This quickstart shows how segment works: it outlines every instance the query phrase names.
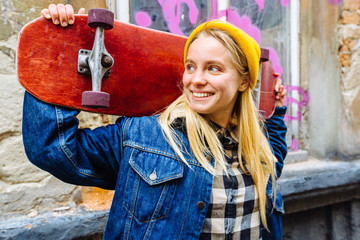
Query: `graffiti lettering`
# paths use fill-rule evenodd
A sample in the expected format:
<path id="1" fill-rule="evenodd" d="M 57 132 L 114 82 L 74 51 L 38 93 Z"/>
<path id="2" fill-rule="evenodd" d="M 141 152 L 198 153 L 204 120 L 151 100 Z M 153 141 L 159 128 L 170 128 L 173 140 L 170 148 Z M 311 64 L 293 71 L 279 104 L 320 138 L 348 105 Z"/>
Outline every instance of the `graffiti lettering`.
<path id="1" fill-rule="evenodd" d="M 191 24 L 195 24 L 197 21 L 198 14 L 199 12 L 194 1 L 192 0 L 158 0 L 158 1 L 161 6 L 162 7 L 164 16 L 169 28 L 170 32 L 181 35 L 184 35 L 179 26 L 181 19 L 181 3 L 185 3 L 188 6 L 189 10 L 189 19 Z"/>
<path id="2" fill-rule="evenodd" d="M 300 121 L 301 119 L 301 108 L 305 107 L 308 103 L 310 99 L 308 92 L 298 86 L 287 86 L 286 88 L 289 94 L 293 91 L 297 91 L 303 100 L 299 101 L 291 96 L 286 96 L 284 104 L 287 105 L 290 103 L 296 104 L 297 110 L 296 116 L 294 116 L 287 114 L 284 116 L 284 120 L 287 121 Z M 291 149 L 292 151 L 296 151 L 299 149 L 299 145 L 297 140 L 293 134 L 292 136 L 291 145 Z"/>
<path id="3" fill-rule="evenodd" d="M 304 107 L 308 104 L 310 98 L 308 92 L 298 86 L 287 86 L 286 89 L 288 92 L 289 93 L 293 91 L 297 91 L 302 98 L 302 100 L 300 101 L 292 97 L 286 97 L 285 99 L 285 103 L 283 104 L 287 105 L 290 103 L 296 104 L 298 109 L 297 112 L 296 116 L 292 116 L 287 114 L 285 115 L 284 120 L 287 121 L 293 120 L 300 121 L 301 119 L 301 113 L 300 109 Z"/>

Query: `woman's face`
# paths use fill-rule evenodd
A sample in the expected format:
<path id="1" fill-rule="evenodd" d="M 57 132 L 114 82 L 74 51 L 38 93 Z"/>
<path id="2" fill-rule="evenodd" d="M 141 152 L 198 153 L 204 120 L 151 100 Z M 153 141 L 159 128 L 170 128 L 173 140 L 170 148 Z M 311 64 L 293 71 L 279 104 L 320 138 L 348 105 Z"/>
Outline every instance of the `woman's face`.
<path id="1" fill-rule="evenodd" d="M 213 121 L 223 127 L 227 127 L 239 91 L 243 91 L 247 88 L 248 84 L 243 81 L 239 73 L 232 62 L 230 56 L 230 52 L 226 49 L 224 45 L 214 38 L 210 36 L 202 36 L 198 38 L 189 46 L 183 79 L 184 91 L 192 109 L 196 112 L 202 114 L 206 114 Z"/>

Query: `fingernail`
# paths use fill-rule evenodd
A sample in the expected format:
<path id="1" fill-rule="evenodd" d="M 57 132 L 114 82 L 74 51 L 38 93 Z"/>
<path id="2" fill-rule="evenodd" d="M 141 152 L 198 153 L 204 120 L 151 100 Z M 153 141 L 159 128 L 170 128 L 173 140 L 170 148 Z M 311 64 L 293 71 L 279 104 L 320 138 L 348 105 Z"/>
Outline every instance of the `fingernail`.
<path id="1" fill-rule="evenodd" d="M 51 18 L 50 14 L 46 14 L 46 18 L 49 19 Z"/>
<path id="2" fill-rule="evenodd" d="M 62 22 L 62 26 L 64 27 L 68 26 L 67 22 Z"/>
<path id="3" fill-rule="evenodd" d="M 58 20 L 54 20 L 54 24 L 57 25 L 59 24 L 59 21 Z"/>
<path id="4" fill-rule="evenodd" d="M 69 23 L 71 26 L 74 22 L 74 20 L 70 19 L 69 22 Z"/>

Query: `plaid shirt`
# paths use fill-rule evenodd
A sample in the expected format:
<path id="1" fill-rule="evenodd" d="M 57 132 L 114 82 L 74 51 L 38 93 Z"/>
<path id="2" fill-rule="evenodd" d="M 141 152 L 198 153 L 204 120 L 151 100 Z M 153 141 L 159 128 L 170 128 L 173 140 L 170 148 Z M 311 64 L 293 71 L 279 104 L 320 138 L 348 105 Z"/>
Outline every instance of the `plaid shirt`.
<path id="1" fill-rule="evenodd" d="M 208 210 L 200 237 L 200 239 L 212 240 L 217 239 L 261 239 L 260 226 L 260 216 L 258 199 L 258 195 L 253 180 L 250 175 L 246 175 L 241 168 L 238 159 L 238 142 L 231 134 L 231 129 L 225 129 L 215 125 L 219 139 L 222 144 L 225 151 L 225 155 L 228 166 L 228 171 L 229 177 L 227 177 L 224 171 L 218 166 L 215 167 L 217 173 L 214 177 L 213 186 Z"/>

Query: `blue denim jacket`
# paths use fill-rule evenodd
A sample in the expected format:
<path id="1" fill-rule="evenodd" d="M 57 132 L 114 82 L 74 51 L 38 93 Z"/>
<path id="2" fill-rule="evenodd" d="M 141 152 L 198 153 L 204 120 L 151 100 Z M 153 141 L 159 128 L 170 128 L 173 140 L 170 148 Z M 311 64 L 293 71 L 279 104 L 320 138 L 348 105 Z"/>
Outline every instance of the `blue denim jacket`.
<path id="1" fill-rule="evenodd" d="M 41 102 L 26 92 L 24 100 L 23 121 L 23 140 L 27 156 L 32 163 L 65 182 L 78 185 L 95 186 L 107 189 L 116 189 L 105 233 L 103 239 L 184 239 L 188 240 L 199 238 L 209 203 L 212 186 L 213 176 L 202 167 L 191 152 L 187 138 L 179 133 L 180 140 L 188 151 L 184 151 L 185 157 L 190 165 L 190 168 L 182 162 L 167 142 L 157 121 L 157 116 L 134 118 L 120 118 L 115 124 L 93 130 L 87 129 L 78 129 L 77 111 L 51 105 Z M 277 174 L 280 175 L 287 149 L 285 141 L 286 127 L 282 119 L 287 108 L 278 108 L 274 116 L 266 122 L 269 140 L 278 161 L 276 166 Z M 270 230 L 273 240 L 281 237 L 281 220 L 279 212 L 283 212 L 282 199 L 279 193 L 274 204 L 271 199 L 272 195 L 271 188 L 268 187 L 269 205 L 274 207 L 269 208 L 268 215 Z"/>

